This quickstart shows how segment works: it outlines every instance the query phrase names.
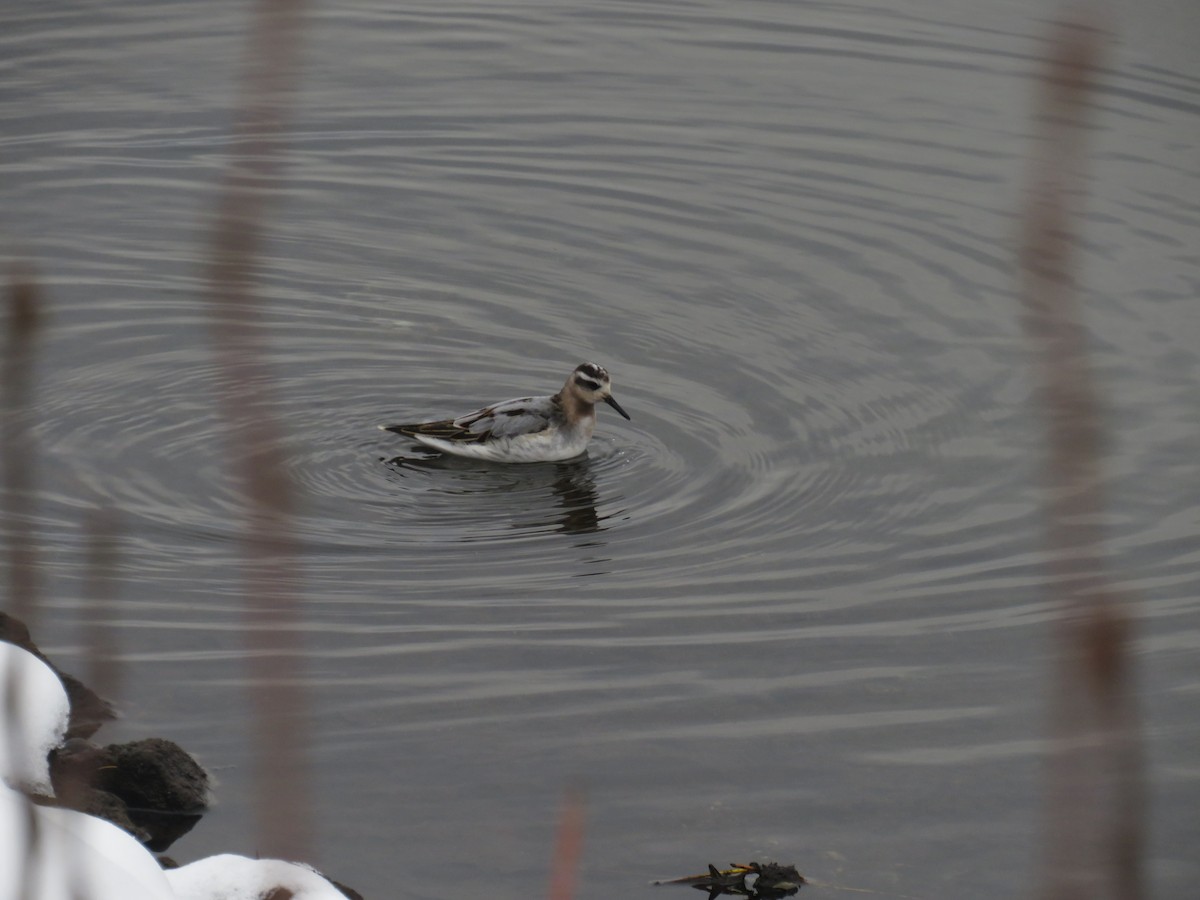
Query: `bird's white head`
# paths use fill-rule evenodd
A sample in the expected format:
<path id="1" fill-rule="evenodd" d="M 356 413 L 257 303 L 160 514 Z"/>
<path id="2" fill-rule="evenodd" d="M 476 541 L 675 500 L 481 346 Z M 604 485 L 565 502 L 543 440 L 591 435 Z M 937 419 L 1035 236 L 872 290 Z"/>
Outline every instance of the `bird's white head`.
<path id="1" fill-rule="evenodd" d="M 629 421 L 630 417 L 611 395 L 612 388 L 610 376 L 604 368 L 594 363 L 583 363 L 574 370 L 567 380 L 565 388 L 581 401 L 589 405 L 603 402 L 611 406 L 621 415 Z"/>

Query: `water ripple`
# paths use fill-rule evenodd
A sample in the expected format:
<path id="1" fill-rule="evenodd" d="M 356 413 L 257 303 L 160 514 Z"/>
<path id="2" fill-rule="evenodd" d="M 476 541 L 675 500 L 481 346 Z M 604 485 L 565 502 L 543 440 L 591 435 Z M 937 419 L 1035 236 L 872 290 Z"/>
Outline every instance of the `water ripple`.
<path id="1" fill-rule="evenodd" d="M 1028 146 L 1029 87 L 1043 29 L 1009 5 L 919 11 L 808 3 L 426 3 L 312 9 L 304 79 L 256 273 L 274 414 L 286 443 L 307 587 L 302 623 L 312 688 L 327 691 L 338 733 L 323 735 L 323 752 L 395 754 L 400 738 L 471 735 L 437 751 L 461 797 L 497 790 L 476 754 L 500 739 L 533 764 L 520 801 L 545 788 L 547 760 L 594 767 L 600 780 L 670 775 L 643 793 L 676 815 L 675 770 L 766 770 L 785 741 L 788 783 L 868 785 L 855 796 L 889 797 L 932 759 L 979 766 L 1031 755 L 1030 743 L 1001 710 L 1028 686 L 1051 609 L 1040 592 L 1039 433 L 1015 302 L 1014 219 Z M 135 666 L 187 669 L 171 683 L 212 694 L 238 688 L 243 497 L 226 460 L 204 274 L 212 212 L 228 155 L 244 4 L 110 4 L 90 15 L 16 6 L 0 36 L 4 255 L 33 255 L 51 307 L 36 398 L 41 491 L 38 526 L 55 550 L 54 605 L 73 610 L 87 574 L 78 519 L 96 504 L 118 509 L 122 525 L 121 617 Z M 1196 482 L 1198 341 L 1194 311 L 1200 217 L 1194 160 L 1200 78 L 1168 39 L 1157 49 L 1129 40 L 1101 79 L 1082 267 L 1096 374 L 1110 403 L 1111 545 L 1127 589 L 1140 595 L 1157 704 L 1175 710 L 1195 687 L 1185 662 L 1197 594 L 1195 513 L 1180 486 Z M 630 423 L 603 410 L 587 457 L 568 463 L 505 467 L 431 456 L 376 424 L 459 413 L 500 398 L 550 392 L 584 359 L 607 366 Z M 739 820 L 787 836 L 795 823 L 768 823 L 769 802 Z M 409 834 L 414 859 L 433 858 L 423 834 Z M 852 814 L 847 842 L 872 833 Z M 709 743 L 738 746 L 736 767 Z M 464 858 L 490 852 L 454 838 Z M 734 805 L 760 788 L 740 783 Z M 976 869 L 1011 872 L 1012 859 Z"/>

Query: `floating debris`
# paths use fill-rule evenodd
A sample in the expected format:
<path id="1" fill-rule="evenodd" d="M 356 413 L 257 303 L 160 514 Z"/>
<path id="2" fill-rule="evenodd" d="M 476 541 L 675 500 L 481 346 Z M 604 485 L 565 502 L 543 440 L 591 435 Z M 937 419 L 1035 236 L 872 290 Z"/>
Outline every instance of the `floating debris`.
<path id="1" fill-rule="evenodd" d="M 653 881 L 654 885 L 673 884 L 685 884 L 700 890 L 709 891 L 709 900 L 725 894 L 744 896 L 756 900 L 775 900 L 796 894 L 807 881 L 793 865 L 751 862 L 744 864 L 732 863 L 729 868 L 721 870 L 709 863 L 707 873 L 666 880 Z M 753 883 L 747 884 L 747 877 L 754 877 Z"/>

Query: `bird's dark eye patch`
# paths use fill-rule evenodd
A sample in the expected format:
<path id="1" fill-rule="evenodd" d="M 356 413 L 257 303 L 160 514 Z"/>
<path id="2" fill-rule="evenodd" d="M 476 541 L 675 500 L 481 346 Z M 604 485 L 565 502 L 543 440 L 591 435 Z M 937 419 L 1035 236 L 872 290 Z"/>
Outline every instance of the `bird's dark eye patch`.
<path id="1" fill-rule="evenodd" d="M 601 385 L 597 382 L 579 375 L 575 379 L 575 384 L 578 386 L 590 391 L 598 391 L 601 389 Z"/>

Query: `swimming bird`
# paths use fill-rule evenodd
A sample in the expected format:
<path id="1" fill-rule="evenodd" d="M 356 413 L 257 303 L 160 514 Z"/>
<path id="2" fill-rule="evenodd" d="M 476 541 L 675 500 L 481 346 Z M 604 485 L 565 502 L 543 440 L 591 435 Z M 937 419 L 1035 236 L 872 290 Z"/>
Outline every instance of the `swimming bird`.
<path id="1" fill-rule="evenodd" d="M 584 363 L 575 368 L 559 391 L 553 395 L 513 399 L 494 404 L 456 418 L 429 422 L 380 426 L 384 430 L 403 434 L 446 454 L 500 462 L 535 462 L 567 460 L 583 454 L 593 433 L 596 421 L 595 404 L 603 401 L 629 421 L 630 417 L 611 395 L 611 381 L 607 370 L 594 363 Z"/>

